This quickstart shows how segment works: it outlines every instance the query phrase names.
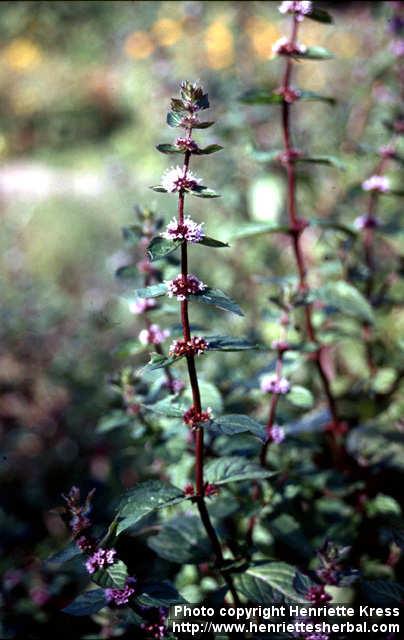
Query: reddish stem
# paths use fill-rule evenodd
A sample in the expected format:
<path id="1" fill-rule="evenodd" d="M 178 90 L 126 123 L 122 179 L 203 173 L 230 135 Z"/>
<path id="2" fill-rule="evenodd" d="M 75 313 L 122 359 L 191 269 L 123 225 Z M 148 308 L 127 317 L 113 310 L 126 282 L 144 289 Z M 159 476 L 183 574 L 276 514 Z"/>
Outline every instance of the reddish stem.
<path id="1" fill-rule="evenodd" d="M 282 122 L 288 189 L 288 214 L 293 251 L 299 275 L 299 289 L 303 292 L 308 291 L 307 272 L 305 260 L 301 242 L 301 236 L 304 229 L 304 221 L 297 215 L 296 196 L 296 179 L 294 161 L 291 153 L 293 149 L 291 139 L 290 114 L 291 105 L 284 99 L 282 103 Z M 338 425 L 339 421 L 336 403 L 332 393 L 329 380 L 324 368 L 321 357 L 322 348 L 319 344 L 312 318 L 312 307 L 309 303 L 305 308 L 305 318 L 306 332 L 310 341 L 316 343 L 318 347 L 314 354 L 314 359 L 322 384 L 334 426 Z M 292 58 L 288 56 L 286 64 L 282 87 L 283 96 L 288 94 L 293 66 Z M 298 28 L 298 22 L 295 15 L 293 16 L 291 43 L 296 44 Z"/>
<path id="2" fill-rule="evenodd" d="M 220 542 L 216 532 L 212 524 L 206 504 L 204 494 L 204 431 L 201 426 L 197 426 L 194 431 L 195 453 L 195 474 L 196 492 L 195 499 L 202 523 L 209 538 L 216 557 L 216 564 L 232 595 L 234 603 L 239 605 L 240 601 L 231 576 L 223 571 L 224 559 Z M 186 356 L 189 378 L 193 400 L 193 405 L 198 413 L 202 412 L 201 398 L 195 362 L 195 357 L 192 353 Z M 188 309 L 188 302 L 186 298 L 181 303 L 181 321 L 184 340 L 189 341 L 191 337 Z M 185 281 L 188 275 L 188 262 L 187 243 L 185 240 L 181 246 L 181 275 Z M 179 224 L 184 224 L 184 211 L 185 193 L 182 189 L 179 193 L 178 208 L 178 218 Z M 186 177 L 190 162 L 191 152 L 187 150 L 184 155 L 184 177 Z M 192 128 L 188 128 L 188 136 L 190 140 L 192 133 Z"/>

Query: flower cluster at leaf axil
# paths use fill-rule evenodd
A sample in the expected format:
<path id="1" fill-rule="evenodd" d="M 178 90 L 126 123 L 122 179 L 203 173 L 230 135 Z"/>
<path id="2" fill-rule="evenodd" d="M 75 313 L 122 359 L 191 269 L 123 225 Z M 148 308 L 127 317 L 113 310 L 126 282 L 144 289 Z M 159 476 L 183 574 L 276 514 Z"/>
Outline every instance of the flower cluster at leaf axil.
<path id="1" fill-rule="evenodd" d="M 172 280 L 164 282 L 167 286 L 167 294 L 170 298 L 175 296 L 177 300 L 182 301 L 186 300 L 189 295 L 196 295 L 204 291 L 207 287 L 203 282 L 198 279 L 194 274 L 188 274 L 185 276 L 180 274 Z"/>
<path id="2" fill-rule="evenodd" d="M 192 190 L 196 187 L 201 184 L 202 180 L 194 175 L 184 167 L 175 166 L 169 169 L 164 173 L 161 179 L 161 185 L 166 191 L 171 193 L 178 192 L 185 190 Z"/>
<path id="3" fill-rule="evenodd" d="M 305 45 L 292 42 L 290 42 L 289 37 L 283 36 L 275 42 L 272 47 L 272 52 L 278 55 L 290 56 L 303 54 L 307 51 L 307 47 Z"/>
<path id="4" fill-rule="evenodd" d="M 200 355 L 204 353 L 208 348 L 210 344 L 202 337 L 194 336 L 187 340 L 181 339 L 173 341 L 169 349 L 169 355 L 172 357 L 180 357 L 190 355 Z"/>
<path id="5" fill-rule="evenodd" d="M 128 604 L 131 598 L 135 595 L 136 591 L 135 587 L 137 582 L 135 578 L 128 578 L 125 585 L 122 589 L 116 588 L 109 588 L 105 589 L 105 597 L 108 603 L 113 604 L 119 607 Z"/>
<path id="6" fill-rule="evenodd" d="M 106 568 L 109 565 L 113 565 L 116 560 L 116 555 L 117 553 L 115 549 L 108 549 L 100 548 L 91 555 L 88 559 L 85 564 L 87 570 L 89 574 L 94 574 L 98 570 Z"/>
<path id="7" fill-rule="evenodd" d="M 206 422 L 210 422 L 213 418 L 212 408 L 208 407 L 206 411 L 199 411 L 192 405 L 183 415 L 183 419 L 184 423 L 193 428 L 197 427 L 197 426 Z"/>
<path id="8" fill-rule="evenodd" d="M 194 221 L 187 215 L 182 223 L 181 223 L 175 218 L 168 224 L 166 230 L 162 235 L 165 238 L 169 240 L 179 240 L 186 241 L 193 244 L 201 242 L 204 236 L 204 233 L 202 228 L 203 224 L 199 224 Z"/>
<path id="9" fill-rule="evenodd" d="M 376 191 L 382 193 L 387 193 L 390 189 L 390 181 L 388 177 L 383 175 L 375 175 L 377 174 L 371 176 L 362 183 L 363 190 L 368 191 Z"/>

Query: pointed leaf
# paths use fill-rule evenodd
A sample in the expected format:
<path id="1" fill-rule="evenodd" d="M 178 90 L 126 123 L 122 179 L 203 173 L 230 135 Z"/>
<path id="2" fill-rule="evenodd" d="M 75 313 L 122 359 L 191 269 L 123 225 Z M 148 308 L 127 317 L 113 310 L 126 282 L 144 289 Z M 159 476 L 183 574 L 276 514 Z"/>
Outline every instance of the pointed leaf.
<path id="1" fill-rule="evenodd" d="M 249 151 L 250 156 L 255 160 L 259 162 L 271 162 L 278 161 L 280 156 L 283 152 L 280 150 L 270 150 L 266 151 L 253 148 L 250 148 Z"/>
<path id="2" fill-rule="evenodd" d="M 287 396 L 288 401 L 290 401 L 294 405 L 303 408 L 310 408 L 313 406 L 314 400 L 313 396 L 310 390 L 298 385 L 293 385 L 290 391 Z"/>
<path id="3" fill-rule="evenodd" d="M 248 432 L 257 437 L 264 442 L 266 440 L 264 427 L 258 422 L 246 415 L 230 414 L 216 418 L 209 424 L 208 429 L 216 433 L 220 433 L 226 435 L 232 435 L 245 432 Z"/>
<path id="4" fill-rule="evenodd" d="M 170 144 L 160 144 L 156 146 L 156 149 L 162 153 L 167 154 L 184 154 L 184 150 L 180 149 L 174 145 Z"/>
<path id="5" fill-rule="evenodd" d="M 215 198 L 222 197 L 214 191 L 204 186 L 200 185 L 201 186 L 196 186 L 192 189 L 187 189 L 186 191 L 192 195 L 196 197 L 205 198 Z"/>
<path id="6" fill-rule="evenodd" d="M 181 564 L 197 564 L 208 560 L 211 554 L 211 545 L 201 524 L 199 517 L 186 515 L 184 514 L 175 518 L 164 524 L 157 536 L 150 537 L 148 541 L 148 546 L 152 549 L 161 557 L 169 561 Z"/>
<path id="7" fill-rule="evenodd" d="M 170 111 L 167 115 L 166 121 L 167 121 L 168 126 L 172 127 L 173 128 L 181 126 L 181 124 L 183 116 L 181 112 L 176 112 Z"/>
<path id="8" fill-rule="evenodd" d="M 206 121 L 204 122 L 200 122 L 192 125 L 192 128 L 195 129 L 205 129 L 211 127 L 214 123 L 214 121 Z"/>
<path id="9" fill-rule="evenodd" d="M 243 316 L 244 314 L 238 304 L 230 298 L 223 292 L 221 290 L 208 287 L 204 291 L 199 294 L 192 296 L 192 299 L 202 302 L 206 304 L 210 304 L 215 306 L 223 310 L 229 311 L 239 316 Z"/>
<path id="10" fill-rule="evenodd" d="M 318 60 L 326 59 L 330 59 L 334 57 L 333 53 L 323 47 L 319 46 L 308 46 L 304 52 L 296 54 L 293 54 L 293 57 L 305 59 Z"/>
<path id="11" fill-rule="evenodd" d="M 193 154 L 196 155 L 209 155 L 213 153 L 217 152 L 223 149 L 224 148 L 220 145 L 216 144 L 210 144 L 203 148 L 198 148 L 198 150 L 194 151 Z"/>
<path id="12" fill-rule="evenodd" d="M 275 473 L 264 469 L 261 466 L 242 457 L 234 457 L 224 457 L 212 460 L 207 463 L 205 471 L 205 478 L 207 482 L 218 485 L 232 482 L 256 479 L 256 480 L 271 477 Z"/>
<path id="13" fill-rule="evenodd" d="M 142 370 L 146 370 L 151 371 L 160 369 L 171 365 L 180 360 L 183 356 L 178 356 L 174 358 L 164 355 L 157 353 L 150 353 L 150 360 L 145 366 Z"/>
<path id="14" fill-rule="evenodd" d="M 360 292 L 354 287 L 344 281 L 330 282 L 314 291 L 310 291 L 310 297 L 316 300 L 320 300 L 329 307 L 349 316 L 352 316 L 366 322 L 373 323 L 373 312 L 371 307 L 368 302 Z"/>
<path id="15" fill-rule="evenodd" d="M 139 271 L 136 265 L 128 265 L 128 266 L 124 266 L 117 269 L 115 273 L 115 276 L 121 279 L 133 279 L 138 278 L 139 274 Z"/>
<path id="16" fill-rule="evenodd" d="M 329 24 L 333 22 L 332 16 L 327 12 L 321 9 L 316 8 L 312 8 L 310 12 L 304 15 L 308 18 L 322 23 L 327 23 Z"/>
<path id="17" fill-rule="evenodd" d="M 182 417 L 187 408 L 188 407 L 178 404 L 178 399 L 174 397 L 170 396 L 151 405 L 145 404 L 141 404 L 144 408 L 160 415 L 167 417 Z"/>
<path id="18" fill-rule="evenodd" d="M 172 485 L 156 480 L 150 480 L 137 485 L 132 489 L 128 491 L 122 499 L 117 515 L 119 519 L 117 530 L 118 535 L 134 525 L 142 518 L 156 510 L 177 504 L 185 499 L 183 491 Z"/>
<path id="19" fill-rule="evenodd" d="M 197 244 L 202 244 L 202 245 L 216 248 L 220 248 L 229 247 L 229 245 L 228 244 L 214 239 L 208 236 L 204 236 L 200 242 Z"/>
<path id="20" fill-rule="evenodd" d="M 239 351 L 255 349 L 260 349 L 259 345 L 248 340 L 244 338 L 240 338 L 229 336 L 206 336 L 206 340 L 208 341 L 209 345 L 209 350 L 230 351 Z"/>
<path id="21" fill-rule="evenodd" d="M 142 584 L 142 586 L 139 594 L 136 598 L 136 603 L 141 606 L 146 607 L 168 607 L 177 604 L 185 604 L 186 600 L 180 595 L 172 583 L 168 581 L 161 582 L 149 582 Z"/>
<path id="22" fill-rule="evenodd" d="M 148 257 L 152 262 L 161 259 L 170 254 L 174 252 L 181 244 L 181 240 L 171 240 L 161 237 L 154 237 L 151 241 L 147 249 Z"/>
<path id="23" fill-rule="evenodd" d="M 142 298 L 152 298 L 161 296 L 167 293 L 167 286 L 163 283 L 157 284 L 135 290 L 135 296 Z"/>
<path id="24" fill-rule="evenodd" d="M 276 596 L 281 597 L 284 602 L 307 603 L 308 600 L 302 594 L 302 584 L 307 585 L 307 590 L 311 585 L 311 581 L 292 566 L 283 562 L 269 562 L 250 566 L 242 576 L 236 578 L 236 588 L 248 598 L 255 602 L 266 604 L 272 604 Z"/>
<path id="25" fill-rule="evenodd" d="M 314 156 L 312 157 L 306 156 L 297 157 L 296 162 L 312 163 L 328 165 L 333 166 L 339 169 L 345 169 L 345 164 L 339 159 L 333 156 L 327 156 Z"/>
<path id="26" fill-rule="evenodd" d="M 289 233 L 289 227 L 285 225 L 280 225 L 276 223 L 270 222 L 272 223 L 252 223 L 244 225 L 232 235 L 232 238 L 239 239 L 252 237 L 262 235 L 269 233 Z"/>
<path id="27" fill-rule="evenodd" d="M 152 186 L 149 188 L 156 192 L 164 193 L 168 193 L 168 192 L 163 186 L 159 185 L 154 185 L 156 186 Z"/>
<path id="28" fill-rule="evenodd" d="M 77 616 L 83 616 L 92 615 L 100 611 L 103 607 L 107 606 L 104 589 L 100 588 L 87 591 L 79 596 L 61 611 L 70 615 Z"/>
<path id="29" fill-rule="evenodd" d="M 262 104 L 279 104 L 283 102 L 283 97 L 278 93 L 265 89 L 253 89 L 243 94 L 240 99 L 242 103 L 258 105 Z"/>
<path id="30" fill-rule="evenodd" d="M 96 571 L 91 577 L 95 583 L 104 588 L 117 588 L 119 589 L 124 588 L 128 576 L 127 567 L 120 559 L 117 562 L 103 569 Z"/>
<path id="31" fill-rule="evenodd" d="M 336 99 L 332 97 L 328 96 L 324 96 L 315 92 L 307 90 L 301 90 L 299 99 L 305 101 L 323 101 L 328 103 L 332 105 L 336 104 Z"/>

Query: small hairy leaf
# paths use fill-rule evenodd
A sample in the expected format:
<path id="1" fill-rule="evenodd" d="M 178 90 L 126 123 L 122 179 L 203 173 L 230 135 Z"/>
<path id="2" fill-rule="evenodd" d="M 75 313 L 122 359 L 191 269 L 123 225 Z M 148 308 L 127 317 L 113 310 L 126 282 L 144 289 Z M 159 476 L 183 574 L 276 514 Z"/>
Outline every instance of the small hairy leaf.
<path id="1" fill-rule="evenodd" d="M 86 616 L 95 614 L 107 605 L 104 589 L 100 588 L 97 589 L 89 590 L 79 596 L 61 611 L 70 615 L 77 616 Z"/>
<path id="2" fill-rule="evenodd" d="M 236 457 L 224 457 L 210 461 L 206 464 L 205 477 L 207 482 L 218 485 L 238 481 L 269 478 L 275 473 L 264 469 L 261 466 L 242 457 L 234 456 Z"/>
<path id="3" fill-rule="evenodd" d="M 148 246 L 147 251 L 149 258 L 152 262 L 163 258 L 168 255 L 174 252 L 181 244 L 181 240 L 171 240 L 158 236 L 153 238 Z"/>
<path id="4" fill-rule="evenodd" d="M 167 285 L 162 283 L 157 284 L 135 290 L 135 296 L 142 298 L 149 298 L 158 297 L 163 295 L 167 293 Z"/>
<path id="5" fill-rule="evenodd" d="M 118 535 L 126 530 L 135 524 L 146 515 L 156 510 L 177 504 L 185 499 L 183 492 L 176 487 L 158 480 L 151 480 L 138 484 L 123 496 L 117 515 L 119 520 L 117 530 Z"/>
<path id="6" fill-rule="evenodd" d="M 92 580 L 98 585 L 104 588 L 124 588 L 128 575 L 127 567 L 120 559 L 117 562 L 103 569 L 100 569 L 92 575 Z"/>
<path id="7" fill-rule="evenodd" d="M 228 311 L 240 316 L 243 316 L 244 314 L 238 304 L 226 295 L 225 293 L 218 289 L 208 287 L 204 291 L 199 294 L 193 296 L 192 299 L 202 302 L 206 304 L 210 304 L 215 306 L 223 310 Z"/>
<path id="8" fill-rule="evenodd" d="M 235 414 L 228 414 L 214 419 L 208 427 L 209 430 L 226 435 L 232 435 L 245 432 L 248 432 L 257 437 L 264 442 L 265 440 L 265 429 L 261 424 L 248 416 Z"/>

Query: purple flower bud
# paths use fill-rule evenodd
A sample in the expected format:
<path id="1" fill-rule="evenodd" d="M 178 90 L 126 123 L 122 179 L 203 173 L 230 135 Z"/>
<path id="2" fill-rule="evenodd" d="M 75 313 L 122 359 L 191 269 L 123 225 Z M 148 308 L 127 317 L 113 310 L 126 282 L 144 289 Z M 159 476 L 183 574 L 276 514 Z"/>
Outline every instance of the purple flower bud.
<path id="1" fill-rule="evenodd" d="M 115 549 L 106 549 L 100 548 L 86 561 L 85 565 L 87 570 L 89 574 L 95 573 L 98 569 L 102 569 L 109 565 L 114 564 L 115 560 L 116 553 L 117 553 Z"/>

